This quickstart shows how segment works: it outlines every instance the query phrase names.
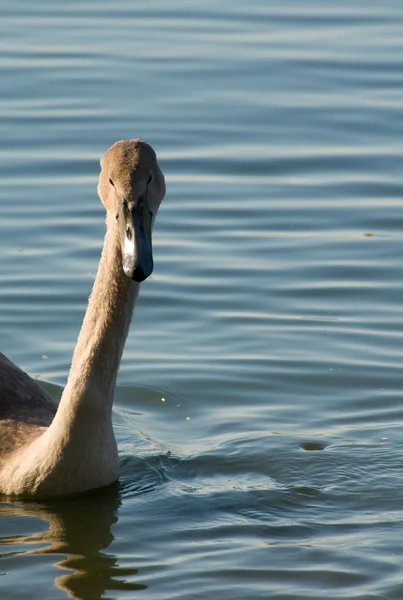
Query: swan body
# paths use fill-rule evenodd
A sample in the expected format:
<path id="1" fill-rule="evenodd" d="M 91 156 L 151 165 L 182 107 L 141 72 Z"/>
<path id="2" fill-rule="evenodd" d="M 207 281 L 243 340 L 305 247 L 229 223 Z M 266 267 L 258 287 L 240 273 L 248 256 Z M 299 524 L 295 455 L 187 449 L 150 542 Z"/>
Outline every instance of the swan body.
<path id="1" fill-rule="evenodd" d="M 141 281 L 150 275 L 153 268 L 151 232 L 156 213 L 165 193 L 165 182 L 153 149 L 140 139 L 119 141 L 109 148 L 102 159 L 98 188 L 98 194 L 107 211 L 104 245 L 92 292 L 74 353 L 67 383 L 58 406 L 38 384 L 0 353 L 0 495 L 44 498 L 74 494 L 110 484 L 117 479 L 119 466 L 117 447 L 112 425 L 112 407 L 117 373 Z"/>

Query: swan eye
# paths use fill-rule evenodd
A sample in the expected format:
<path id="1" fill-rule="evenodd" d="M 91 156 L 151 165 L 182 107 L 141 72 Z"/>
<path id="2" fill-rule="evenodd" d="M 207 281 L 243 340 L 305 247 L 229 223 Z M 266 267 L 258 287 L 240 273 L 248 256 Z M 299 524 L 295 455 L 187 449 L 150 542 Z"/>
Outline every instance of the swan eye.
<path id="1" fill-rule="evenodd" d="M 109 178 L 109 179 L 110 186 L 111 184 L 114 188 L 114 184 L 111 178 Z"/>
<path id="2" fill-rule="evenodd" d="M 152 176 L 151 173 L 148 179 L 147 184 L 150 184 L 152 180 Z"/>

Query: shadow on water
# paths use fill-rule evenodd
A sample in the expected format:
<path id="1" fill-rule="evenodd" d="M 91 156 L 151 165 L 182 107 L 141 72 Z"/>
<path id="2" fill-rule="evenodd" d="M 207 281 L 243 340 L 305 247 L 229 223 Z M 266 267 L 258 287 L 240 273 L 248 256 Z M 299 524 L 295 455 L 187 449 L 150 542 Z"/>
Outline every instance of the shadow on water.
<path id="1" fill-rule="evenodd" d="M 114 539 L 111 529 L 118 520 L 118 509 L 121 503 L 119 483 L 81 497 L 43 503 L 12 503 L 0 504 L 0 518 L 21 517 L 32 517 L 40 520 L 46 527 L 38 532 L 27 535 L 0 536 L 1 559 L 17 556 L 51 555 L 59 558 L 53 565 L 58 571 L 53 583 L 58 588 L 67 593 L 69 597 L 79 600 L 94 600 L 102 598 L 107 591 L 135 591 L 144 589 L 148 586 L 127 582 L 121 578 L 137 575 L 137 569 L 120 567 L 116 557 L 106 551 Z"/>

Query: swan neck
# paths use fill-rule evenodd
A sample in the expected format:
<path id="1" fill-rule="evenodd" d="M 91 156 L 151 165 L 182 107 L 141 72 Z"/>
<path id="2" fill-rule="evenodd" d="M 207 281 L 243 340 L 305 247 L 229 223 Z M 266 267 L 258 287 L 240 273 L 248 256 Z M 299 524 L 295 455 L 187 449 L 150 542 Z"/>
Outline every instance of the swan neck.
<path id="1" fill-rule="evenodd" d="M 62 403 L 67 395 L 69 401 L 78 405 L 87 404 L 93 408 L 104 408 L 111 409 L 117 374 L 132 315 L 134 304 L 138 294 L 139 284 L 128 278 L 123 272 L 120 239 L 116 219 L 108 214 L 106 232 L 103 249 L 96 277 L 72 361 L 71 369 L 65 391 L 62 397 Z"/>

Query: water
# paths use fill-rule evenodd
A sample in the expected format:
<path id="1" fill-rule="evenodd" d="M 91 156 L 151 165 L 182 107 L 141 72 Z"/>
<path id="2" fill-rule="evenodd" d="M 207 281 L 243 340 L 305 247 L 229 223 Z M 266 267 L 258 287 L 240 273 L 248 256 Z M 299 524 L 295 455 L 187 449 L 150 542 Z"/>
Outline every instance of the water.
<path id="1" fill-rule="evenodd" d="M 403 495 L 402 314 L 403 7 L 400 1 L 283 1 L 161 2 L 11 2 L 1 3 L 0 34 L 0 330 L 1 350 L 58 396 L 65 382 L 74 345 L 96 269 L 104 231 L 104 212 L 96 196 L 99 157 L 115 140 L 139 135 L 155 146 L 169 189 L 154 232 L 155 273 L 143 286 L 121 366 L 114 417 L 121 458 L 120 484 L 81 499 L 43 503 L 4 503 L 0 505 L 0 597 L 7 599 L 208 599 L 400 599 L 403 595 Z"/>

